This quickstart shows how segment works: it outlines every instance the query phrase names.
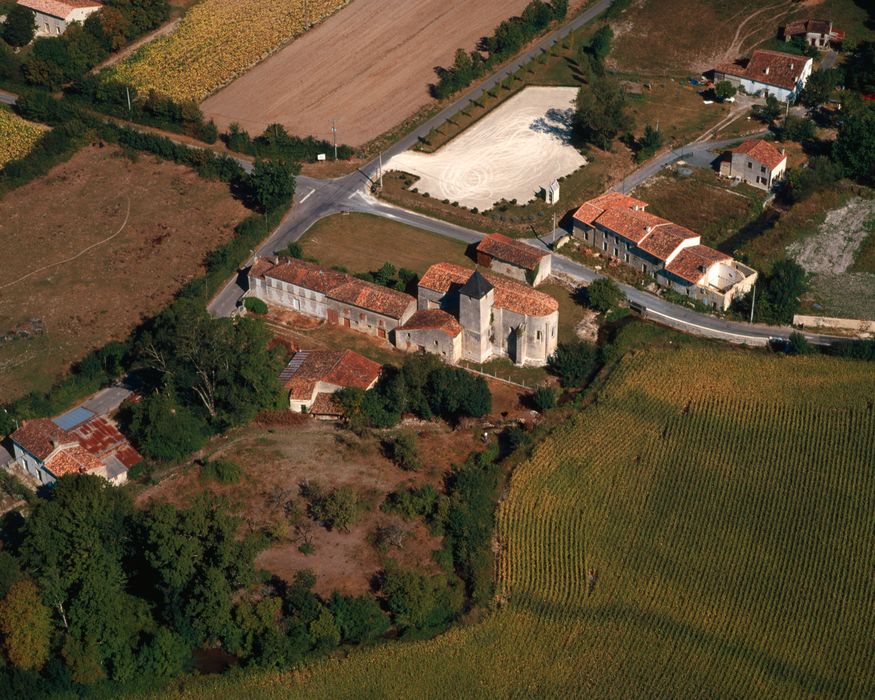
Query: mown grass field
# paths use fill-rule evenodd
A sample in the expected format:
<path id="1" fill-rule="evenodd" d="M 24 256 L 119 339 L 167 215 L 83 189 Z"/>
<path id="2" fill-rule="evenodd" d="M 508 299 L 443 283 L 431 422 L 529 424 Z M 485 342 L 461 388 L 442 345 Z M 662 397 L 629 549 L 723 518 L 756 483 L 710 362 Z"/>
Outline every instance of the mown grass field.
<path id="1" fill-rule="evenodd" d="M 687 342 L 627 354 L 603 387 L 597 401 L 555 430 L 516 471 L 497 518 L 498 592 L 495 611 L 482 622 L 424 642 L 392 643 L 289 673 L 262 673 L 195 682 L 174 688 L 172 697 L 351 698 L 514 697 L 759 697 L 872 697 L 875 692 L 875 640 L 871 634 L 875 557 L 871 544 L 875 496 L 872 456 L 875 445 L 875 379 L 870 366 L 818 357 L 787 358 Z M 596 587 L 589 595 L 587 571 L 598 571 Z"/>
<path id="2" fill-rule="evenodd" d="M 26 156 L 40 137 L 47 130 L 44 126 L 27 121 L 19 117 L 6 107 L 0 105 L 0 170 L 8 162 Z"/>

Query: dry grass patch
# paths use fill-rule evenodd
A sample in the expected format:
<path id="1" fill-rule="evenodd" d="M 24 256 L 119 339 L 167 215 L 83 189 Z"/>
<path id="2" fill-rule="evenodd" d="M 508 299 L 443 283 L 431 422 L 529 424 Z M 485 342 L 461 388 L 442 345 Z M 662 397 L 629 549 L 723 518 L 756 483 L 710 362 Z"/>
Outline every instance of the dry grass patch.
<path id="1" fill-rule="evenodd" d="M 27 392 L 45 390 L 87 353 L 112 339 L 123 339 L 140 321 L 160 310 L 186 282 L 202 272 L 204 254 L 233 236 L 233 227 L 246 216 L 247 210 L 230 196 L 226 184 L 206 181 L 187 168 L 143 156 L 132 162 L 116 148 L 87 147 L 45 176 L 5 195 L 0 201 L 0 238 L 3 242 L 4 277 L 0 284 L 0 334 L 29 323 L 32 318 L 42 319 L 47 333 L 31 339 L 18 339 L 0 347 L 0 401 L 8 401 Z M 128 223 L 122 227 L 130 204 Z"/>

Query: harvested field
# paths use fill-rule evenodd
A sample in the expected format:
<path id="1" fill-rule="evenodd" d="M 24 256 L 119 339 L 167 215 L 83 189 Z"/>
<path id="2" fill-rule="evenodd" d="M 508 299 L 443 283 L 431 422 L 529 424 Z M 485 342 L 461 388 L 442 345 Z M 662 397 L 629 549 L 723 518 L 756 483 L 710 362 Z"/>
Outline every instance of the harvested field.
<path id="1" fill-rule="evenodd" d="M 0 284 L 0 337 L 17 328 L 32 334 L 0 345 L 0 401 L 7 401 L 32 390 L 45 390 L 86 353 L 112 339 L 123 339 L 134 326 L 163 307 L 183 284 L 201 272 L 203 255 L 232 236 L 234 227 L 248 211 L 230 196 L 226 184 L 206 181 L 187 168 L 142 156 L 134 163 L 114 148 L 87 147 L 41 178 L 0 198 L 0 241 L 3 247 L 4 277 Z M 46 332 L 35 335 L 30 319 L 39 319 Z"/>
<path id="2" fill-rule="evenodd" d="M 469 49 L 503 20 L 523 10 L 528 0 L 411 0 L 401 3 L 384 0 L 355 0 L 347 7 L 205 101 L 201 108 L 223 128 L 236 121 L 252 133 L 260 133 L 271 123 L 282 123 L 292 134 L 330 138 L 330 119 L 338 119 L 338 141 L 358 146 L 387 131 L 430 101 L 428 85 L 435 81 L 434 66 L 451 64 L 456 48 Z"/>
<path id="3" fill-rule="evenodd" d="M 587 161 L 570 143 L 570 120 L 577 89 L 572 87 L 530 87 L 511 98 L 434 154 L 425 154 L 408 151 L 393 158 L 387 165 L 387 169 L 408 172 L 420 178 L 417 188 L 435 198 L 459 202 L 462 206 L 486 210 L 502 199 L 524 203 L 534 199 L 543 186 L 548 186 L 553 179 L 567 175 L 586 165 Z"/>
<path id="4" fill-rule="evenodd" d="M 290 582 L 298 569 L 311 568 L 317 576 L 316 592 L 328 596 L 335 590 L 352 596 L 369 592 L 372 578 L 384 565 L 386 555 L 406 566 L 433 573 L 439 569 L 430 554 L 441 546 L 441 539 L 430 534 L 422 521 L 406 522 L 401 517 L 383 513 L 379 508 L 387 494 L 393 490 L 430 483 L 438 488 L 453 463 L 462 463 L 471 450 L 483 448 L 472 431 L 450 431 L 444 424 L 422 424 L 401 430 L 415 432 L 424 464 L 419 472 L 404 472 L 381 455 L 378 438 L 360 438 L 349 432 L 336 430 L 333 424 L 306 418 L 296 425 L 252 426 L 213 442 L 206 450 L 212 460 L 220 456 L 240 464 L 244 475 L 238 484 L 223 486 L 212 482 L 202 483 L 198 465 L 184 467 L 139 494 L 136 502 L 165 501 L 181 506 L 189 504 L 196 495 L 207 490 L 226 498 L 250 529 L 267 528 L 280 538 L 257 557 L 256 564 Z M 297 488 L 302 481 L 316 482 L 325 489 L 348 486 L 357 492 L 364 507 L 349 532 L 330 531 L 306 517 L 306 502 Z M 368 542 L 376 527 L 396 522 L 407 531 L 403 546 L 384 555 Z M 302 541 L 295 533 L 294 524 L 310 523 L 309 536 L 316 550 L 308 556 L 297 550 Z"/>

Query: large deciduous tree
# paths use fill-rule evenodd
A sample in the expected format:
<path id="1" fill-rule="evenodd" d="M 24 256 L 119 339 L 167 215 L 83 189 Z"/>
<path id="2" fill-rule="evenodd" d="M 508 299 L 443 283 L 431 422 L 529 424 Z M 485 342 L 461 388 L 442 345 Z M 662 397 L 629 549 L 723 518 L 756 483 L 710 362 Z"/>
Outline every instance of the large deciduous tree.
<path id="1" fill-rule="evenodd" d="M 265 212 L 271 212 L 288 206 L 294 196 L 296 185 L 296 177 L 300 169 L 299 165 L 281 160 L 262 160 L 258 159 L 255 164 L 252 172 L 249 177 L 249 184 L 256 204 Z"/>
<path id="2" fill-rule="evenodd" d="M 0 604 L 0 631 L 4 653 L 10 664 L 20 669 L 29 670 L 40 670 L 48 660 L 52 630 L 51 616 L 49 610 L 43 603 L 36 585 L 30 579 L 23 579 L 14 583 Z"/>
<path id="3" fill-rule="evenodd" d="M 626 101 L 621 87 L 617 81 L 607 76 L 593 75 L 589 84 L 581 87 L 577 97 L 576 108 L 573 119 L 573 132 L 576 140 L 580 143 L 589 143 L 603 149 L 609 149 L 614 138 L 631 127 L 631 119 L 626 111 Z"/>
<path id="4" fill-rule="evenodd" d="M 2 30 L 2 37 L 8 44 L 14 47 L 19 47 L 24 46 L 32 41 L 34 37 L 36 28 L 35 16 L 34 12 L 30 9 L 21 5 L 16 4 L 8 11 Z"/>

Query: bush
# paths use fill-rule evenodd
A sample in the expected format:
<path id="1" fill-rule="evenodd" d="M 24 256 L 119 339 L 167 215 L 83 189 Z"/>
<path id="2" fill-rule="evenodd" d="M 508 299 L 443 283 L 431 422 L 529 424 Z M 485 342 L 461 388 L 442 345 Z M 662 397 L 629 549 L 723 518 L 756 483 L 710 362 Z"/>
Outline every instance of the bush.
<path id="1" fill-rule="evenodd" d="M 256 297 L 246 297 L 244 300 L 244 306 L 246 310 L 258 315 L 263 315 L 268 313 L 268 306 L 264 301 Z"/>
<path id="2" fill-rule="evenodd" d="M 607 312 L 616 307 L 625 299 L 625 296 L 614 281 L 608 278 L 599 278 L 591 283 L 586 289 L 586 299 L 590 307 L 599 312 L 603 313 Z"/>
<path id="3" fill-rule="evenodd" d="M 411 488 L 405 491 L 398 491 L 388 494 L 381 507 L 382 512 L 398 514 L 406 520 L 412 520 L 421 516 L 433 530 L 440 530 L 447 511 L 448 504 L 446 496 L 441 495 L 432 485 L 428 484 L 418 488 Z"/>
<path id="4" fill-rule="evenodd" d="M 200 474 L 202 480 L 209 481 L 216 481 L 222 484 L 229 484 L 238 482 L 242 475 L 242 470 L 240 466 L 234 462 L 228 460 L 220 459 L 202 464 Z"/>
<path id="5" fill-rule="evenodd" d="M 581 387 L 585 385 L 596 369 L 598 353 L 596 346 L 580 341 L 568 343 L 560 343 L 548 362 L 548 368 L 558 376 L 563 387 Z"/>
<path id="6" fill-rule="evenodd" d="M 531 402 L 536 411 L 543 412 L 556 406 L 556 393 L 552 388 L 544 386 L 545 387 L 539 387 L 532 395 Z"/>
<path id="7" fill-rule="evenodd" d="M 424 575 L 411 570 L 404 570 L 393 567 L 384 572 L 381 583 L 381 591 L 395 623 L 402 631 L 410 629 L 424 630 L 440 628 L 461 613 L 464 602 L 463 590 L 454 579 L 441 575 Z"/>
<path id="8" fill-rule="evenodd" d="M 357 519 L 360 505 L 358 495 L 351 487 L 345 486 L 332 490 L 324 495 L 316 484 L 312 484 L 303 489 L 305 497 L 309 500 L 310 513 L 313 518 L 321 522 L 327 529 L 348 532 L 350 527 Z"/>
<path id="9" fill-rule="evenodd" d="M 389 628 L 390 624 L 389 618 L 380 608 L 377 602 L 369 596 L 352 597 L 339 595 L 336 591 L 332 596 L 329 605 L 341 634 L 341 641 L 357 644 L 373 640 L 385 635 Z"/>
<path id="10" fill-rule="evenodd" d="M 415 471 L 419 470 L 421 466 L 415 437 L 408 433 L 401 433 L 393 437 L 383 441 L 383 449 L 386 456 L 398 466 L 405 471 Z"/>

